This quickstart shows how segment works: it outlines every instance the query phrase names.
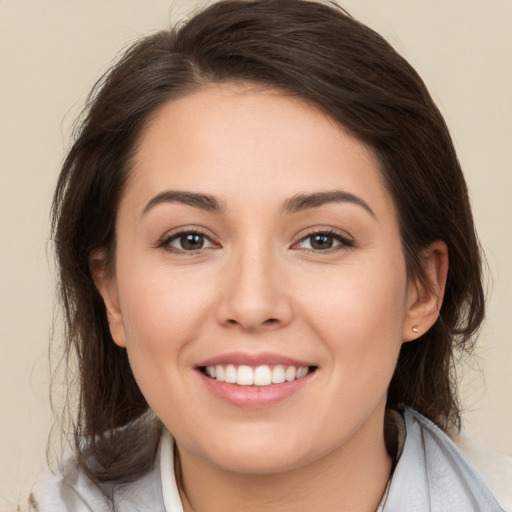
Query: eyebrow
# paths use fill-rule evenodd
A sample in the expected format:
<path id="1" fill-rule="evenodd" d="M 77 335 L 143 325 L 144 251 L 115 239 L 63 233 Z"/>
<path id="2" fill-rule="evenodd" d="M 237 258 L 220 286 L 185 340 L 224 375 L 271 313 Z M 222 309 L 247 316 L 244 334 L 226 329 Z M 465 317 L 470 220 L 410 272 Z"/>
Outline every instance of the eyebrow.
<path id="1" fill-rule="evenodd" d="M 351 193 L 339 190 L 320 192 L 307 194 L 305 193 L 296 195 L 284 203 L 283 212 L 291 214 L 319 207 L 329 203 L 350 203 L 361 207 L 367 211 L 372 217 L 376 218 L 376 214 L 363 199 Z"/>
<path id="2" fill-rule="evenodd" d="M 285 213 L 291 214 L 319 207 L 329 203 L 352 203 L 365 209 L 372 217 L 376 218 L 375 213 L 365 201 L 359 197 L 351 193 L 339 190 L 321 192 L 297 194 L 285 202 L 282 210 Z M 161 193 L 152 198 L 147 204 L 143 211 L 143 215 L 159 204 L 172 203 L 176 202 L 214 213 L 223 213 L 225 210 L 225 205 L 219 202 L 214 196 L 206 194 L 191 192 L 169 190 Z"/>
<path id="3" fill-rule="evenodd" d="M 218 201 L 215 197 L 210 195 L 199 193 L 169 190 L 161 193 L 152 198 L 145 207 L 142 214 L 144 215 L 157 205 L 168 203 L 180 203 L 204 210 L 210 212 L 217 213 L 221 213 L 225 210 L 225 206 Z"/>

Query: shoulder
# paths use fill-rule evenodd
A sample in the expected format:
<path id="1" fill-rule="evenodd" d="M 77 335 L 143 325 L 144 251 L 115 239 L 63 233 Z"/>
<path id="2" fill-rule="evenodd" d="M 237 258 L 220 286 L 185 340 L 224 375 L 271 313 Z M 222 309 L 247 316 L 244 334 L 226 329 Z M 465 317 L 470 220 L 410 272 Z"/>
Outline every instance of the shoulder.
<path id="1" fill-rule="evenodd" d="M 141 478 L 132 482 L 123 484 L 113 483 L 106 483 L 98 484 L 92 481 L 76 461 L 72 458 L 68 458 L 60 468 L 48 473 L 34 484 L 32 492 L 27 502 L 19 506 L 20 512 L 90 512 L 99 510 L 106 512 L 114 511 L 119 512 L 160 512 L 164 510 L 161 500 L 161 493 L 160 476 L 158 464 Z"/>
<path id="2" fill-rule="evenodd" d="M 456 443 L 451 440 L 434 424 L 415 411 L 410 410 L 409 415 L 422 424 L 423 430 L 427 430 L 434 441 L 440 446 L 446 448 L 446 456 L 451 458 L 467 479 L 471 483 L 482 489 L 486 487 L 505 512 L 512 512 L 512 457 L 505 454 L 472 446 L 466 443 L 462 444 Z"/>
<path id="3" fill-rule="evenodd" d="M 466 444 L 462 446 L 463 452 L 478 471 L 488 486 L 505 512 L 512 512 L 512 456 L 507 455 L 499 452 L 488 450 Z"/>
<path id="4" fill-rule="evenodd" d="M 502 512 L 510 509 L 505 508 L 507 497 L 498 495 L 494 488 L 487 482 L 462 450 L 443 432 L 433 423 L 412 409 L 406 408 L 404 412 L 406 435 L 402 453 L 395 470 L 384 510 L 416 512 L 443 512 L 447 510 L 454 512 Z"/>
<path id="5" fill-rule="evenodd" d="M 112 510 L 102 488 L 96 485 L 86 474 L 73 458 L 69 457 L 58 467 L 48 471 L 34 483 L 28 501 L 19 507 L 22 512 L 57 512 L 71 510 L 78 512 L 91 512 L 91 510 L 102 510 L 106 512 Z"/>

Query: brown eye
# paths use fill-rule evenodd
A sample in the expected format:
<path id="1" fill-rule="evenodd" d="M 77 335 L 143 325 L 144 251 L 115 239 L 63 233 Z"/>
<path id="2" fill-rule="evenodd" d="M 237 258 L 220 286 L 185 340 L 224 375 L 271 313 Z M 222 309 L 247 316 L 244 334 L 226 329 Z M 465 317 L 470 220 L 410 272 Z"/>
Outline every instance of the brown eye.
<path id="1" fill-rule="evenodd" d="M 333 236 L 325 234 L 318 234 L 310 236 L 310 244 L 312 249 L 319 250 L 323 250 L 332 248 L 334 244 L 334 240 Z"/>
<path id="2" fill-rule="evenodd" d="M 319 232 L 308 235 L 300 240 L 296 247 L 300 249 L 305 249 L 311 251 L 316 251 L 320 252 L 324 251 L 340 249 L 349 247 L 353 247 L 354 243 L 350 240 L 337 233 L 325 232 Z"/>
<path id="3" fill-rule="evenodd" d="M 197 232 L 183 232 L 175 235 L 168 239 L 165 244 L 170 250 L 178 252 L 183 251 L 189 252 L 192 251 L 197 251 L 205 248 L 214 247 L 214 244 L 210 240 L 210 239 L 201 233 Z"/>
<path id="4" fill-rule="evenodd" d="M 199 234 L 186 234 L 179 237 L 180 244 L 182 249 L 187 250 L 194 250 L 201 249 L 204 245 L 204 237 Z"/>

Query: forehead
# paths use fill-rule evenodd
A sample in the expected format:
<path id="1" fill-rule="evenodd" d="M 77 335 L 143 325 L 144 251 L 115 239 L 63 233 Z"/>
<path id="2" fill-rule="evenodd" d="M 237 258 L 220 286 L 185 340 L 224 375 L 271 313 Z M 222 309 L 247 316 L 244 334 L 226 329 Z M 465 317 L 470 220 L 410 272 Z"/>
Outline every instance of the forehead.
<path id="1" fill-rule="evenodd" d="M 289 95 L 282 91 L 254 85 L 221 84 L 212 85 L 165 104 L 148 121 L 139 141 L 126 194 L 150 197 L 168 188 L 199 191 L 223 197 L 233 197 L 238 194 L 288 196 L 299 193 L 340 188 L 376 196 L 371 201 L 385 203 L 390 201 L 376 157 L 372 150 L 318 108 L 300 98 Z"/>

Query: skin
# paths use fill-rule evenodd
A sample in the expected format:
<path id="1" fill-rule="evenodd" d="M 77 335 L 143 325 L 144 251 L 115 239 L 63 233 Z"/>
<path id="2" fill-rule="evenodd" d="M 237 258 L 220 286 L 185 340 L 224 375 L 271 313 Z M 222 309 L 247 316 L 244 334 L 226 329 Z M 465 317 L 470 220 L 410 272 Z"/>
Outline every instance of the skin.
<path id="1" fill-rule="evenodd" d="M 132 171 L 118 211 L 115 274 L 105 273 L 101 250 L 91 260 L 95 281 L 104 298 L 114 341 L 127 349 L 134 375 L 150 406 L 175 436 L 181 464 L 182 496 L 186 511 L 276 510 L 371 511 L 376 509 L 388 481 L 391 463 L 384 444 L 383 425 L 387 390 L 402 343 L 418 337 L 436 321 L 448 265 L 445 244 L 437 242 L 425 250 L 426 271 L 431 287 L 409 281 L 402 252 L 397 214 L 371 150 L 310 104 L 277 91 L 246 85 L 212 85 L 164 105 L 149 122 L 140 140 Z M 317 368 L 299 392 L 269 407 L 247 408 L 233 405 L 211 394 L 196 368 L 199 361 L 234 351 L 252 354 L 269 352 L 306 361 Z M 286 202 L 299 194 L 337 190 L 354 195 L 359 201 L 328 202 L 296 212 L 282 211 Z M 154 198 L 170 190 L 212 195 L 223 208 L 218 213 L 177 201 L 155 202 Z M 203 234 L 203 249 L 185 250 L 177 234 L 186 230 Z M 326 233 L 329 249 L 312 248 L 312 233 Z"/>

